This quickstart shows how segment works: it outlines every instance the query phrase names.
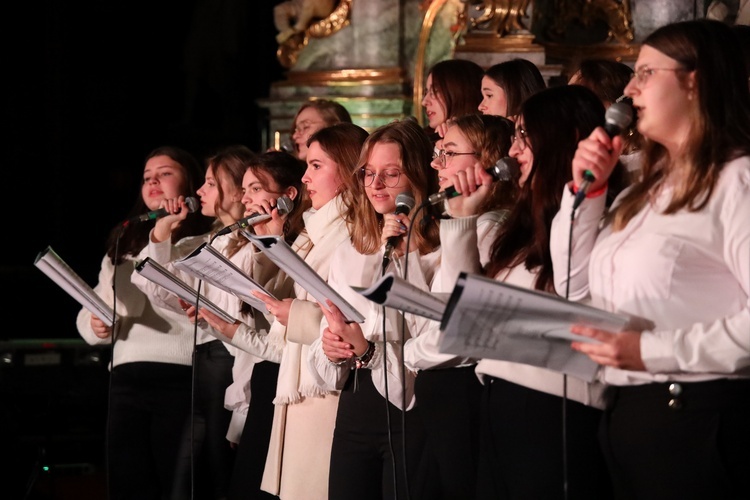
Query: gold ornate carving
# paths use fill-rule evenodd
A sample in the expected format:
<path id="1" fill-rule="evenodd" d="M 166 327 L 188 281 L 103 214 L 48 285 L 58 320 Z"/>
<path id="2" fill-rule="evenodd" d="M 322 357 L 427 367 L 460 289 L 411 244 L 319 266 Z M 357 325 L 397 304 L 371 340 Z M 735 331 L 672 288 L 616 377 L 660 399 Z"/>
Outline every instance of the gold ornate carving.
<path id="1" fill-rule="evenodd" d="M 402 69 L 390 67 L 388 68 L 348 69 L 325 71 L 306 71 L 296 72 L 292 71 L 287 74 L 287 80 L 283 83 L 298 85 L 348 86 L 398 84 L 403 83 Z"/>
<path id="2" fill-rule="evenodd" d="M 340 0 L 338 4 L 329 15 L 325 18 L 313 23 L 303 31 L 290 36 L 280 43 L 277 53 L 277 58 L 282 66 L 286 68 L 291 68 L 296 64 L 300 52 L 309 42 L 309 38 L 324 38 L 332 35 L 349 25 L 352 0 Z"/>
<path id="3" fill-rule="evenodd" d="M 523 21 L 527 16 L 527 11 L 530 0 L 482 0 L 467 3 L 468 16 L 471 21 L 470 31 L 484 31 L 499 35 L 500 37 L 521 32 L 528 32 L 528 28 Z"/>
<path id="4" fill-rule="evenodd" d="M 351 4 L 352 0 L 341 0 L 339 4 L 328 17 L 312 24 L 307 30 L 310 37 L 317 38 L 324 38 L 330 36 L 349 24 L 350 18 Z"/>

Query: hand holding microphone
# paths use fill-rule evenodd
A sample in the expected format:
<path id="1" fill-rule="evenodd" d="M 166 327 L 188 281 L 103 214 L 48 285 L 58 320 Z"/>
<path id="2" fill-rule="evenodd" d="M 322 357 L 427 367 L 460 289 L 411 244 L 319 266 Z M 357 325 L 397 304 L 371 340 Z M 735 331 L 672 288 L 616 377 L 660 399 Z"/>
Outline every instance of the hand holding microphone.
<path id="1" fill-rule="evenodd" d="M 143 222 L 158 219 L 174 213 L 164 207 L 151 211 L 145 213 L 128 219 L 121 224 L 125 227 L 132 223 Z M 184 197 L 184 203 L 189 213 L 192 213 L 199 209 L 200 204 L 198 200 L 194 197 Z M 180 197 L 170 200 L 164 200 L 167 204 L 171 203 L 176 207 L 180 207 L 181 210 Z M 180 212 L 176 211 L 175 214 Z"/>
<path id="2" fill-rule="evenodd" d="M 232 224 L 224 227 L 216 233 L 215 237 L 228 234 L 238 229 L 243 229 L 272 219 L 271 213 L 254 212 Z M 288 214 L 295 207 L 293 202 L 287 195 L 283 195 L 277 199 L 276 207 L 278 215 L 281 216 Z"/>
<path id="3" fill-rule="evenodd" d="M 603 186 L 617 162 L 622 148 L 622 140 L 615 139 L 629 127 L 633 117 L 633 108 L 629 103 L 622 101 L 612 104 L 605 113 L 605 123 L 603 128 L 608 140 L 601 133 L 598 129 L 594 130 L 590 136 L 579 143 L 573 161 L 574 182 L 578 183 L 578 187 L 573 206 L 573 210 L 577 209 L 594 185 L 597 189 Z M 580 182 L 575 178 L 577 172 L 581 172 L 581 178 Z M 602 181 L 597 185 L 597 180 Z"/>
<path id="4" fill-rule="evenodd" d="M 404 192 L 399 194 L 396 198 L 396 207 L 394 215 L 397 221 L 401 215 L 401 217 L 408 215 L 416 204 L 416 202 L 412 194 L 408 192 Z M 402 240 L 404 234 L 399 234 L 388 237 L 386 241 L 385 251 L 383 259 L 383 268 L 386 268 L 391 259 L 394 250 Z"/>
<path id="5" fill-rule="evenodd" d="M 510 181 L 517 175 L 519 168 L 517 160 L 511 157 L 506 157 L 500 159 L 492 166 L 484 170 L 488 175 L 492 177 L 493 182 L 502 181 Z M 453 185 L 444 190 L 429 196 L 428 202 L 433 205 L 440 203 L 447 199 L 453 198 L 461 195 Z"/>

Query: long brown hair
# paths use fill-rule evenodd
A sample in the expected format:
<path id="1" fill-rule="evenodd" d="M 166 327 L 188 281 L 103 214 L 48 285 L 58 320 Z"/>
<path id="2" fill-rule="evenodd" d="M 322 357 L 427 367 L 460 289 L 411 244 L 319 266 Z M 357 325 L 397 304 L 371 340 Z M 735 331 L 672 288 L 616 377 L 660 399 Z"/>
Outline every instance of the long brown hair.
<path id="1" fill-rule="evenodd" d="M 118 265 L 123 262 L 125 256 L 136 256 L 148 243 L 149 235 L 155 224 L 155 220 L 151 220 L 134 224 L 129 224 L 125 227 L 117 225 L 110 231 L 107 241 L 107 254 L 114 265 Z M 168 145 L 164 145 L 154 149 L 147 154 L 143 162 L 144 166 L 152 158 L 159 156 L 167 156 L 178 164 L 181 168 L 183 176 L 183 184 L 180 191 L 180 195 L 193 197 L 203 181 L 204 175 L 200 164 L 192 154 L 181 148 Z M 204 216 L 199 210 L 187 216 L 172 233 L 171 242 L 176 242 L 185 237 L 209 233 L 215 218 Z M 127 219 L 150 211 L 141 194 L 142 181 L 138 188 L 139 192 L 137 199 L 128 214 Z"/>
<path id="2" fill-rule="evenodd" d="M 351 192 L 354 202 L 348 206 L 345 216 L 353 245 L 361 254 L 373 254 L 381 248 L 381 224 L 383 217 L 374 210 L 357 175 L 358 171 L 367 165 L 372 149 L 376 144 L 385 143 L 395 144 L 399 149 L 401 159 L 402 175 L 408 179 L 415 201 L 415 209 L 412 214 L 426 201 L 430 194 L 437 192 L 438 188 L 437 177 L 430 166 L 433 149 L 432 144 L 425 132 L 413 117 L 383 125 L 372 132 L 363 145 L 355 170 L 346 181 L 346 190 Z M 424 215 L 419 221 L 413 221 L 413 240 L 421 254 L 430 253 L 439 246 L 439 229 L 435 219 L 439 216 L 432 205 L 427 204 Z"/>
<path id="3" fill-rule="evenodd" d="M 212 168 L 215 177 L 217 181 L 218 197 L 216 201 L 216 209 L 217 213 L 224 199 L 228 195 L 224 191 L 222 183 L 218 181 L 221 179 L 226 179 L 239 190 L 242 186 L 242 182 L 246 168 L 257 159 L 257 155 L 246 146 L 239 144 L 224 147 L 212 156 L 208 158 L 207 165 Z M 227 246 L 227 256 L 231 257 L 249 242 L 249 240 L 235 233 L 227 236 L 231 240 Z M 222 225 L 221 220 L 217 217 L 215 227 L 216 230 L 221 229 Z"/>
<path id="4" fill-rule="evenodd" d="M 703 208 L 709 200 L 726 162 L 750 153 L 750 94 L 748 90 L 748 74 L 741 51 L 736 50 L 737 40 L 729 27 L 718 21 L 700 19 L 669 24 L 658 29 L 649 35 L 643 43 L 676 60 L 684 70 L 675 73 L 685 86 L 689 72 L 695 72 L 695 105 L 689 110 L 692 126 L 682 158 L 671 158 L 663 145 L 644 138 L 642 172 L 642 180 L 626 194 L 613 212 L 613 230 L 621 230 L 640 211 L 650 198 L 652 192 L 661 185 L 674 162 L 680 161 L 686 171 L 676 186 L 670 204 L 663 210 L 666 215 L 682 210 L 697 211 Z"/>
<path id="5" fill-rule="evenodd" d="M 484 74 L 483 68 L 473 61 L 460 59 L 451 59 L 441 61 L 433 65 L 429 72 L 432 79 L 432 90 L 441 97 L 445 105 L 446 119 L 449 119 L 476 112 L 483 97 L 481 91 L 481 81 Z M 434 132 L 429 126 L 426 131 L 429 135 Z"/>
<path id="6" fill-rule="evenodd" d="M 546 89 L 528 98 L 522 106 L 521 113 L 527 133 L 527 147 L 533 150 L 533 160 L 529 174 L 521 189 L 517 202 L 493 243 L 490 259 L 484 273 L 495 278 L 500 272 L 522 265 L 537 274 L 534 285 L 535 289 L 554 293 L 554 286 L 550 248 L 550 232 L 552 220 L 559 210 L 563 189 L 572 178 L 571 164 L 579 141 L 603 124 L 604 106 L 597 96 L 589 89 L 577 84 Z"/>
<path id="7" fill-rule="evenodd" d="M 282 192 L 293 186 L 297 191 L 297 197 L 293 201 L 293 209 L 287 216 L 283 229 L 285 241 L 290 244 L 295 240 L 304 227 L 303 214 L 310 206 L 309 198 L 305 194 L 302 178 L 305 172 L 306 164 L 293 155 L 283 151 L 268 151 L 259 155 L 247 165 L 247 170 L 252 171 L 265 191 L 272 192 L 277 191 Z"/>

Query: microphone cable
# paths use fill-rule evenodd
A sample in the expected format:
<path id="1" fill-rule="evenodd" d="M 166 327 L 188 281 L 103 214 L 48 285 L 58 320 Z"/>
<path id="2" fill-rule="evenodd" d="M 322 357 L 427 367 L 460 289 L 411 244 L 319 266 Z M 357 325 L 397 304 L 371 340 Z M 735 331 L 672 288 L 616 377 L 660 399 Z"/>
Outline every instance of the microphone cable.
<path id="1" fill-rule="evenodd" d="M 195 493 L 195 400 L 195 393 L 198 374 L 197 363 L 197 351 L 198 321 L 198 311 L 200 303 L 200 291 L 202 284 L 202 279 L 199 279 L 196 289 L 195 305 L 195 316 L 193 322 L 193 339 L 192 362 L 191 400 L 190 407 L 190 498 L 193 500 Z"/>
<path id="2" fill-rule="evenodd" d="M 567 404 L 568 400 L 567 393 L 567 374 L 563 373 L 562 421 L 562 445 L 563 459 L 562 463 L 563 467 L 563 489 L 564 499 L 568 500 L 568 454 L 567 431 Z M 569 300 L 571 268 L 572 245 L 573 235 L 573 226 L 577 210 L 577 206 L 571 210 L 568 238 L 567 266 L 566 271 L 566 278 L 565 299 Z"/>
<path id="3" fill-rule="evenodd" d="M 116 299 L 117 295 L 116 287 L 117 279 L 117 273 L 119 254 L 119 248 L 120 240 L 125 230 L 124 225 L 119 231 L 115 241 L 115 248 L 113 262 L 113 272 L 112 285 L 113 299 L 112 304 L 113 314 L 112 337 L 110 348 L 109 373 L 107 407 L 107 417 L 105 437 L 105 473 L 106 479 L 107 499 L 111 498 L 111 486 L 110 469 L 111 465 L 110 454 L 110 441 L 111 421 L 112 401 L 114 366 L 114 353 L 115 345 L 119 335 L 119 323 L 117 319 Z"/>
<path id="4" fill-rule="evenodd" d="M 410 498 L 410 492 L 408 474 L 406 427 L 406 369 L 404 357 L 405 349 L 406 312 L 401 314 L 401 328 L 400 337 L 402 406 L 401 410 L 402 464 L 404 476 L 404 489 L 407 500 Z M 394 498 L 398 500 L 398 482 L 396 461 L 395 453 L 393 449 L 388 391 L 387 352 L 386 323 L 386 306 L 382 306 L 383 316 L 382 330 L 383 334 L 383 357 L 384 387 L 390 452 L 393 459 Z M 404 256 L 403 279 L 408 281 L 408 259 L 409 249 L 414 222 L 407 231 L 406 240 L 406 251 Z M 394 258 L 383 262 L 381 270 L 381 279 L 385 274 L 388 265 L 393 262 L 397 269 L 400 267 Z M 418 220 L 417 215 L 430 202 L 425 202 L 420 205 L 414 213 L 413 221 Z"/>

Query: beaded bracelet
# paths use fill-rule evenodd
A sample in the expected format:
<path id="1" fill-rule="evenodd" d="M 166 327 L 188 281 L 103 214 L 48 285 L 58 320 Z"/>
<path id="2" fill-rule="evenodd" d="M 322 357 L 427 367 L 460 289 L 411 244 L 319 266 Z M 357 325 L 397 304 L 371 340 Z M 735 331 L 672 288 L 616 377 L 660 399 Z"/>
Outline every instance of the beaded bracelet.
<path id="1" fill-rule="evenodd" d="M 368 341 L 368 346 L 366 350 L 362 355 L 357 357 L 355 361 L 355 365 L 357 369 L 366 367 L 371 360 L 375 352 L 375 343 L 371 341 Z"/>

